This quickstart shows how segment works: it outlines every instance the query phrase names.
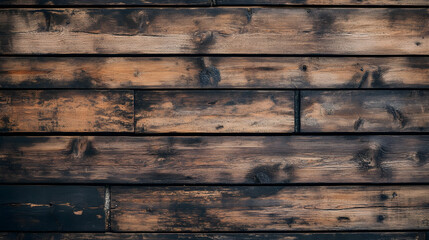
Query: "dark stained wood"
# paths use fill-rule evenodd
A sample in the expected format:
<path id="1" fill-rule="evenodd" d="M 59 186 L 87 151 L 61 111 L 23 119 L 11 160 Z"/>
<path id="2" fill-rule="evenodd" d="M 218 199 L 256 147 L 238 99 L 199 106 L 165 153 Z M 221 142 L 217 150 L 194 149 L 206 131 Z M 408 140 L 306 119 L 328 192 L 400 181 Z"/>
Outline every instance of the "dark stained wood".
<path id="1" fill-rule="evenodd" d="M 137 5 L 139 6 L 146 5 L 150 6 L 153 5 L 160 6 L 167 5 L 165 6 L 171 5 L 184 6 L 188 5 L 197 6 L 209 6 L 213 3 L 209 0 L 2 0 L 0 4 L 6 6 L 10 5 L 39 6 L 64 6 L 79 5 L 83 6 L 90 5 L 92 6 L 97 5 L 103 6 L 108 5 L 116 5 L 133 6 Z"/>
<path id="2" fill-rule="evenodd" d="M 399 90 L 395 91 L 389 90 L 371 91 L 302 91 L 301 118 L 301 131 L 306 132 L 429 132 L 429 91 L 420 90 L 412 91 Z"/>
<path id="3" fill-rule="evenodd" d="M 86 186 L 11 186 L 0 186 L 0 227 L 0 231 L 105 231 L 104 195 L 104 187 Z"/>
<path id="4" fill-rule="evenodd" d="M 113 186 L 111 190 L 111 222 L 113 231 L 246 231 L 345 230 L 386 230 L 427 229 L 429 225 L 429 217 L 428 198 L 429 190 L 427 186 L 303 186 L 296 187 L 268 186 L 249 187 L 245 186 L 219 187 L 214 186 L 200 187 L 121 187 Z"/>
<path id="5" fill-rule="evenodd" d="M 74 90 L 70 91 L 44 90 L 20 90 L 8 91 L 4 90 L 0 92 L 0 132 L 129 132 L 133 131 L 133 91 L 96 91 Z"/>
<path id="6" fill-rule="evenodd" d="M 287 183 L 429 183 L 429 136 L 244 136 L 136 137 L 106 136 L 84 137 L 75 136 L 65 137 L 22 137 L 2 136 L 0 140 L 0 182 L 11 183 L 136 183 L 151 184 L 155 183 L 170 184 L 188 183 L 207 184 L 258 184 Z"/>
<path id="7" fill-rule="evenodd" d="M 133 240 L 137 239 L 152 240 L 175 240 L 179 239 L 190 240 L 261 240 L 265 239 L 280 240 L 350 240 L 399 240 L 424 240 L 424 233 L 412 232 L 384 232 L 368 233 L 364 232 L 362 233 L 0 233 L 0 238 L 6 240 L 22 239 L 41 240 L 47 239 L 64 240 L 82 240 L 95 239 L 118 240 Z"/>
<path id="8" fill-rule="evenodd" d="M 425 0 L 216 0 L 216 5 L 263 5 L 323 5 L 327 6 L 332 5 L 339 5 L 346 6 L 350 5 L 357 6 L 370 6 L 374 5 L 381 6 L 428 6 L 429 2 Z"/>
<path id="9" fill-rule="evenodd" d="M 163 88 L 167 89 L 182 88 L 317 88 L 429 88 L 429 57 L 380 57 L 376 58 L 360 57 L 249 57 L 81 57 L 0 57 L 0 87 L 5 88 L 137 88 Z"/>
<path id="10" fill-rule="evenodd" d="M 293 91 L 208 91 L 136 91 L 135 96 L 135 110 L 136 132 L 155 133 L 168 133 L 172 132 L 191 133 L 207 132 L 211 133 L 234 132 L 292 132 L 294 127 L 294 114 Z M 216 77 L 205 79 L 211 82 L 216 81 Z"/>
<path id="11" fill-rule="evenodd" d="M 324 8 L 305 9 L 301 8 L 204 8 L 194 9 L 188 8 L 176 9 L 172 8 L 92 9 L 1 9 L 0 17 L 0 54 L 71 54 L 75 53 L 130 54 L 179 54 L 183 53 L 242 54 L 355 54 L 382 55 L 406 54 L 425 55 L 429 54 L 429 17 L 428 10 L 424 8 L 396 8 L 392 9 L 378 8 L 342 8 L 338 9 Z"/>

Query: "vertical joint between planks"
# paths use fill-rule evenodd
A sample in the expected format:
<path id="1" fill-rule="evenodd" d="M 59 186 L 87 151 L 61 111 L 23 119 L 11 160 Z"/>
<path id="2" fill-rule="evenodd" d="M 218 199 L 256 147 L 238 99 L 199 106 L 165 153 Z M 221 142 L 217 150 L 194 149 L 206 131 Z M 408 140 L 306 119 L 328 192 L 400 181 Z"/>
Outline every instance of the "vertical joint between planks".
<path id="1" fill-rule="evenodd" d="M 216 0 L 210 0 L 211 4 L 211 7 L 213 7 L 217 5 Z"/>
<path id="2" fill-rule="evenodd" d="M 105 188 L 105 203 L 104 207 L 105 215 L 105 230 L 110 232 L 111 230 L 111 188 L 108 184 Z"/>
<path id="3" fill-rule="evenodd" d="M 301 130 L 301 121 L 300 123 L 301 115 L 301 91 L 299 90 L 295 90 L 294 93 L 294 131 L 295 133 L 299 133 Z"/>

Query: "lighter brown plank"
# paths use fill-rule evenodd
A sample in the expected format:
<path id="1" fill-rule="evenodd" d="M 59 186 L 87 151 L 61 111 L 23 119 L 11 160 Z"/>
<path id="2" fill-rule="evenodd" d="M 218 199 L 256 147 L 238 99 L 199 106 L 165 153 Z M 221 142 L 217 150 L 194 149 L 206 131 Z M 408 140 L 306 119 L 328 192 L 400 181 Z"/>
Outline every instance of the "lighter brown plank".
<path id="1" fill-rule="evenodd" d="M 429 136 L 236 136 L 140 137 L 106 136 L 90 136 L 20 137 L 5 136 L 0 138 L 0 181 L 7 183 L 124 183 L 150 184 L 154 183 L 171 184 L 263 184 L 286 183 L 429 183 Z"/>
<path id="2" fill-rule="evenodd" d="M 429 131 L 429 102 L 428 91 L 421 90 L 413 91 L 389 91 L 337 91 L 333 92 L 327 91 L 302 91 L 301 119 L 301 130 L 304 132 L 409 132 L 425 132 Z"/>
<path id="3" fill-rule="evenodd" d="M 346 239 L 351 240 L 359 240 L 363 239 L 368 240 L 399 240 L 424 240 L 424 233 L 412 232 L 397 232 L 357 233 L 108 233 L 110 232 L 104 233 L 16 233 L 10 232 L 8 233 L 0 233 L 0 239 L 8 240 L 23 239 L 32 239 L 36 240 L 43 239 L 68 240 L 78 240 L 99 239 L 118 240 L 122 239 L 129 240 L 139 239 L 150 240 L 175 240 L 179 239 L 190 240 L 260 240 L 264 239 L 281 240 L 309 240 L 313 239 L 322 240 L 342 240 Z"/>
<path id="4" fill-rule="evenodd" d="M 1 57 L 0 62 L 0 87 L 5 88 L 154 88 L 170 89 L 175 88 L 283 88 L 429 88 L 429 57 L 387 57 L 379 58 L 357 57 L 257 57 L 132 57 Z"/>
<path id="5" fill-rule="evenodd" d="M 133 131 L 133 95 L 132 91 L 80 91 L 73 90 L 69 91 L 43 90 L 20 90 L 18 91 L 0 91 L 0 132 L 128 132 Z"/>
<path id="6" fill-rule="evenodd" d="M 425 55 L 429 54 L 429 17 L 428 10 L 423 8 L 399 9 L 368 8 L 336 9 L 268 8 L 216 8 L 182 9 L 167 8 L 163 9 L 78 9 L 69 8 L 65 9 L 4 9 L 0 11 L 0 27 L 2 34 L 0 38 L 0 54 L 47 54 L 51 53 L 64 54 L 82 53 L 125 54 L 179 54 L 183 53 L 242 54 L 357 54 L 379 55 L 408 54 Z"/>
<path id="7" fill-rule="evenodd" d="M 216 5 L 270 5 L 322 5 L 326 6 L 333 5 L 342 5 L 347 6 L 351 5 L 356 6 L 370 6 L 374 5 L 381 6 L 428 6 L 429 2 L 425 0 L 216 0 Z"/>
<path id="8" fill-rule="evenodd" d="M 204 132 L 211 133 L 234 132 L 292 132 L 294 128 L 294 108 L 293 97 L 294 93 L 291 91 L 173 91 L 137 91 L 135 95 L 135 108 L 136 132 L 155 133 L 168 133 L 173 132 L 192 133 Z"/>
<path id="9" fill-rule="evenodd" d="M 112 230 L 118 231 L 253 231 L 338 230 L 386 230 L 427 229 L 429 225 L 429 214 L 428 201 L 429 188 L 425 186 L 340 186 L 330 187 L 326 186 L 294 187 L 269 186 L 249 187 L 244 186 L 222 187 L 120 187 L 113 186 L 112 191 L 112 203 L 111 216 Z"/>

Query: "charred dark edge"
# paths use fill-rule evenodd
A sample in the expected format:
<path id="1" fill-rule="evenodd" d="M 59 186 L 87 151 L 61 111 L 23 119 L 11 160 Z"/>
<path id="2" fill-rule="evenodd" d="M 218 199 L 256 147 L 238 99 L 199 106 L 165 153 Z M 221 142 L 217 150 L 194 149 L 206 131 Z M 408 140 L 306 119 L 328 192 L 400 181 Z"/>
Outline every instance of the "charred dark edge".
<path id="1" fill-rule="evenodd" d="M 183 88 L 177 87 L 173 88 L 169 87 L 163 88 L 101 88 L 89 88 L 85 87 L 79 88 L 74 87 L 72 88 L 9 88 L 1 87 L 0 91 L 30 91 L 34 90 L 49 91 L 140 91 L 144 92 L 157 91 L 157 92 L 162 91 L 168 92 L 193 91 L 199 92 L 204 91 L 238 91 L 267 91 L 278 92 L 287 91 L 291 92 L 301 90 L 300 91 L 373 91 L 377 90 L 382 91 L 418 91 L 416 90 L 425 91 L 429 91 L 429 83 L 427 86 L 417 87 L 405 87 L 401 88 L 395 87 L 390 88 L 386 87 L 358 88 L 272 88 L 274 87 L 266 88 L 260 87 L 238 88 L 231 87 L 225 88 Z"/>
<path id="2" fill-rule="evenodd" d="M 344 57 L 380 58 L 393 57 L 413 57 L 420 58 L 429 57 L 429 54 L 380 54 L 376 55 L 366 54 L 328 54 L 324 53 L 312 54 L 260 54 L 250 53 L 246 54 L 240 53 L 230 53 L 226 54 L 216 53 L 169 53 L 147 54 L 142 53 L 136 54 L 123 53 L 103 54 L 94 53 L 82 54 L 69 54 L 71 53 L 63 54 L 54 53 L 48 54 L 16 54 L 0 53 L 0 57 L 339 57 L 337 58 Z"/>
<path id="3" fill-rule="evenodd" d="M 386 186 L 429 186 L 429 182 L 399 182 L 386 183 L 364 182 L 359 183 L 347 182 L 335 183 L 329 182 L 307 183 L 271 183 L 267 184 L 243 183 L 139 183 L 107 182 L 109 181 L 101 182 L 51 182 L 53 181 L 45 182 L 38 182 L 32 181 L 30 182 L 22 181 L 20 182 L 6 182 L 0 183 L 0 186 L 15 186 L 19 185 L 38 186 L 99 186 L 120 187 L 125 187 L 129 186 L 134 187 L 166 187 L 170 186 L 185 187 L 201 187 L 205 186 L 216 187 L 259 187 L 282 186 L 286 187 L 313 186 L 333 186 L 331 187 L 340 186 L 377 186 L 381 187 Z"/>
<path id="4" fill-rule="evenodd" d="M 301 129 L 301 125 L 300 121 L 301 117 L 301 92 L 300 90 L 296 90 L 294 93 L 294 132 L 296 133 L 300 133 Z"/>

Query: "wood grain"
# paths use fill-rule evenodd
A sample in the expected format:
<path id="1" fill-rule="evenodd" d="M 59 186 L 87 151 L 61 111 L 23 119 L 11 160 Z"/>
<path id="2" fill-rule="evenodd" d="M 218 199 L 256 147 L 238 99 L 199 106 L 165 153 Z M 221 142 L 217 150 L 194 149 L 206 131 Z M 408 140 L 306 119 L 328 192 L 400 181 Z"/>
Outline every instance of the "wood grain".
<path id="1" fill-rule="evenodd" d="M 11 185 L 7 186 L 0 186 L 0 225 L 0 231 L 105 231 L 104 195 L 104 187 L 86 186 L 34 186 L 24 185 L 16 186 Z"/>
<path id="2" fill-rule="evenodd" d="M 216 5 L 270 5 L 319 5 L 324 6 L 335 5 L 350 6 L 348 5 L 359 6 L 413 6 L 428 6 L 429 2 L 425 0 L 216 0 Z"/>
<path id="3" fill-rule="evenodd" d="M 292 132 L 294 128 L 294 114 L 293 91 L 173 91 L 154 91 L 148 92 L 144 91 L 136 91 L 135 96 L 135 110 L 136 132 L 155 133 L 168 133 L 172 132 L 191 133 L 197 133 L 202 132 L 211 133 L 234 132 Z M 207 81 L 216 81 L 212 79 Z"/>
<path id="4" fill-rule="evenodd" d="M 169 184 L 259 184 L 290 183 L 429 183 L 429 136 L 239 136 L 139 137 L 105 136 L 86 137 L 80 136 L 29 137 L 19 136 L 2 136 L 0 140 L 0 181 L 7 183 L 106 183 Z"/>
<path id="5" fill-rule="evenodd" d="M 148 240 L 175 240 L 179 239 L 190 240 L 261 240 L 265 239 L 280 240 L 342 240 L 346 239 L 351 240 L 399 240 L 424 240 L 424 233 L 412 232 L 396 232 L 356 233 L 15 233 L 9 232 L 11 233 L 0 233 L 0 238 L 6 240 L 24 239 L 39 240 L 49 239 L 62 240 L 82 240 L 97 239 L 118 240 L 122 239 L 127 240 L 141 239 Z"/>
<path id="6" fill-rule="evenodd" d="M 184 6 L 188 5 L 197 6 L 209 6 L 213 3 L 209 0 L 2 0 L 1 5 L 7 6 L 9 5 L 40 6 L 71 6 L 76 5 L 85 6 L 89 5 L 91 6 L 98 5 L 103 6 L 108 5 L 139 6 L 147 5 L 150 6 L 167 6 L 171 5 L 178 6 Z"/>
<path id="7" fill-rule="evenodd" d="M 429 189 L 425 186 L 305 186 L 293 187 L 269 186 L 249 187 L 245 186 L 223 187 L 210 186 L 206 187 L 118 187 L 112 186 L 111 218 L 112 230 L 117 231 L 228 231 L 257 231 L 346 230 L 386 230 L 427 229 L 429 225 L 429 218 L 428 200 Z"/>
<path id="8" fill-rule="evenodd" d="M 361 57 L 250 57 L 0 57 L 0 87 L 5 88 L 125 88 L 145 89 L 150 88 L 166 89 L 189 88 L 195 89 L 204 88 L 305 88 L 403 88 L 429 88 L 429 57 L 379 57 L 375 58 Z"/>
<path id="9" fill-rule="evenodd" d="M 206 8 L 194 9 L 186 8 L 176 9 L 172 8 L 88 9 L 0 9 L 0 54 L 83 54 L 87 53 L 116 54 L 193 54 L 197 53 L 226 54 L 347 54 L 388 55 L 408 54 L 423 55 L 429 54 L 429 17 L 428 10 L 424 8 L 396 8 L 392 9 L 380 8 L 346 8 L 330 9 L 317 8 L 313 9 L 293 8 Z"/>
<path id="10" fill-rule="evenodd" d="M 23 90 L 6 91 L 4 90 L 0 92 L 0 132 L 129 132 L 133 131 L 133 95 L 132 91 L 75 91 Z"/>
<path id="11" fill-rule="evenodd" d="M 424 90 L 410 91 L 401 90 L 393 91 L 369 91 L 302 91 L 301 120 L 301 130 L 304 132 L 429 132 L 429 92 Z"/>

